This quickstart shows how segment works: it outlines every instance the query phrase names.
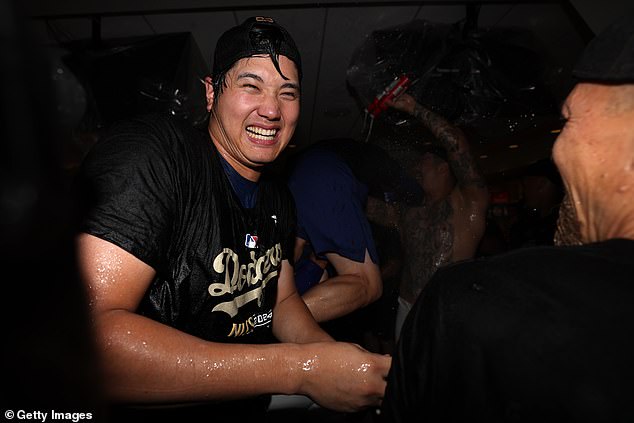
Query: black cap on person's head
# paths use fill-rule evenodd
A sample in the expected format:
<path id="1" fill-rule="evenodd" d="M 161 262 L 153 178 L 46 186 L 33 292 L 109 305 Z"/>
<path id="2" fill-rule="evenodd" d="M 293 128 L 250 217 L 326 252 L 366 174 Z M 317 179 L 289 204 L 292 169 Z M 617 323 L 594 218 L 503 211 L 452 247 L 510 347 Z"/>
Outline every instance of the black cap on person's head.
<path id="1" fill-rule="evenodd" d="M 217 43 L 214 53 L 212 73 L 214 78 L 225 73 L 240 59 L 262 54 L 270 56 L 278 72 L 282 75 L 278 62 L 278 56 L 283 55 L 295 63 L 300 81 L 302 77 L 302 70 L 300 53 L 293 39 L 286 29 L 276 23 L 272 18 L 259 16 L 246 19 L 243 23 L 228 30 L 222 34 Z"/>
<path id="2" fill-rule="evenodd" d="M 579 81 L 584 81 L 608 83 L 629 83 L 634 82 L 634 13 L 629 13 L 614 22 L 594 38 L 586 47 L 580 59 L 573 69 L 572 74 Z"/>

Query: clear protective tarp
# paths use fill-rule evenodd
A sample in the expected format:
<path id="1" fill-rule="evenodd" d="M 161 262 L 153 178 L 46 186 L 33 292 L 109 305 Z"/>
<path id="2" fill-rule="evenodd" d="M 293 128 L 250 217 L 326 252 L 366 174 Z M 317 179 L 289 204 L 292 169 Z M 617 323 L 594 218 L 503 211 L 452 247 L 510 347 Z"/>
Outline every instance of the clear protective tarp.
<path id="1" fill-rule="evenodd" d="M 75 167 L 83 156 L 99 137 L 100 132 L 115 121 L 149 113 L 161 113 L 175 115 L 196 125 L 204 122 L 207 116 L 205 95 L 202 80 L 208 73 L 207 66 L 191 33 L 173 33 L 153 36 L 99 41 L 83 40 L 61 45 L 66 54 L 57 53 L 59 65 L 52 68 L 52 77 L 60 97 L 60 120 L 72 122 L 72 145 L 67 150 L 67 166 Z M 68 69 L 74 77 L 66 76 Z"/>
<path id="2" fill-rule="evenodd" d="M 355 51 L 347 71 L 347 82 L 364 111 L 373 110 L 373 102 L 395 81 L 405 76 L 411 80 L 407 92 L 415 97 L 418 102 L 432 109 L 458 125 L 480 127 L 502 122 L 509 132 L 534 124 L 538 116 L 556 114 L 556 102 L 553 98 L 551 86 L 561 83 L 557 79 L 558 70 L 551 64 L 530 31 L 508 28 L 478 29 L 473 20 L 466 19 L 452 24 L 434 23 L 416 18 L 405 24 L 373 31 Z M 389 124 L 402 124 L 405 116 L 388 108 L 383 112 L 373 116 Z"/>

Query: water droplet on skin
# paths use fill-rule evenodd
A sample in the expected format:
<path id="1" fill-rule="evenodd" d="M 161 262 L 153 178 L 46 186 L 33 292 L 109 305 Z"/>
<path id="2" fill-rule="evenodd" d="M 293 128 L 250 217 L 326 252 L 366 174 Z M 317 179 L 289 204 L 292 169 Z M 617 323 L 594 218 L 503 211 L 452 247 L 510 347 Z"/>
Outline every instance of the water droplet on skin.
<path id="1" fill-rule="evenodd" d="M 302 370 L 307 371 L 311 371 L 316 364 L 317 364 L 317 359 L 315 358 L 311 358 L 313 359 L 308 359 L 308 360 L 302 363 Z"/>
<path id="2" fill-rule="evenodd" d="M 368 372 L 370 368 L 370 364 L 368 363 L 364 363 L 356 370 L 359 372 Z"/>

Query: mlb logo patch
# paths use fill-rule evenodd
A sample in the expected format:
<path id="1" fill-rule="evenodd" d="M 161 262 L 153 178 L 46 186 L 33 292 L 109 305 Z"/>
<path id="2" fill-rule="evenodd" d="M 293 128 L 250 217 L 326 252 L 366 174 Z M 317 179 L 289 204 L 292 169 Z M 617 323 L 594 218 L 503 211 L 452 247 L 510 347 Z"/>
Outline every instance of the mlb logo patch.
<path id="1" fill-rule="evenodd" d="M 245 239 L 245 246 L 248 248 L 257 248 L 257 242 L 258 238 L 256 235 L 246 234 Z"/>

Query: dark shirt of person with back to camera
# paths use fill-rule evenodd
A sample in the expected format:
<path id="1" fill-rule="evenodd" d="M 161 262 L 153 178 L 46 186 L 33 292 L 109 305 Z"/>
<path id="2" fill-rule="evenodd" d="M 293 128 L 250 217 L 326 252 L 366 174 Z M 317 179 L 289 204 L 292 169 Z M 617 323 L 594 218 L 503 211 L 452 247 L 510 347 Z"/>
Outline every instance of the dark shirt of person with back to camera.
<path id="1" fill-rule="evenodd" d="M 634 139 L 634 14 L 629 14 L 614 22 L 589 43 L 572 72 L 576 83 L 560 110 L 567 122 L 553 146 L 553 158 L 566 188 L 566 200 L 560 214 L 555 245 L 518 249 L 494 256 L 454 264 L 438 270 L 413 307 L 406 320 L 394 355 L 381 415 L 384 422 L 634 422 L 634 337 Z"/>

